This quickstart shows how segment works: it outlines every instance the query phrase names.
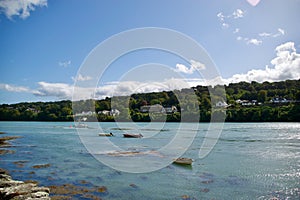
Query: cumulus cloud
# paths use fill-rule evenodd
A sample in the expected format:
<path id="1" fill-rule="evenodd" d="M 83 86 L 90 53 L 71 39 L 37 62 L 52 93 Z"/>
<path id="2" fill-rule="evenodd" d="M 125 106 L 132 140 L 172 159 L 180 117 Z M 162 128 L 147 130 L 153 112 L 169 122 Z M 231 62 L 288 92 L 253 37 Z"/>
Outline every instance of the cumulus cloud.
<path id="1" fill-rule="evenodd" d="M 58 65 L 63 67 L 67 67 L 71 65 L 71 60 L 67 60 L 69 61 L 60 61 L 59 60 Z"/>
<path id="2" fill-rule="evenodd" d="M 190 60 L 190 68 L 189 68 L 186 66 L 182 64 L 176 64 L 176 70 L 174 71 L 183 73 L 188 74 L 192 74 L 196 71 L 202 70 L 206 68 L 205 65 L 199 62 L 194 60 Z"/>
<path id="3" fill-rule="evenodd" d="M 3 90 L 10 92 L 30 92 L 30 89 L 26 87 L 21 86 L 17 86 L 9 84 L 6 84 L 0 83 L 0 89 Z"/>
<path id="4" fill-rule="evenodd" d="M 0 13 L 4 13 L 5 14 L 7 18 L 12 19 L 13 16 L 18 16 L 23 19 L 24 19 L 30 16 L 30 12 L 35 10 L 35 7 L 40 7 L 47 6 L 47 0 L 1 0 L 0 3 Z"/>
<path id="5" fill-rule="evenodd" d="M 245 81 L 249 82 L 254 81 L 261 82 L 268 81 L 272 82 L 273 81 L 278 81 L 290 79 L 300 79 L 300 54 L 296 52 L 295 46 L 293 42 L 287 42 L 276 47 L 275 52 L 276 50 L 276 57 L 269 62 L 274 66 L 272 67 L 266 66 L 264 70 L 258 69 L 260 70 L 251 70 L 244 74 L 238 74 L 234 75 L 230 78 L 223 81 L 228 83 L 235 82 Z"/>
<path id="6" fill-rule="evenodd" d="M 42 81 L 38 83 L 38 88 L 34 90 L 21 86 L 16 86 L 8 84 L 0 84 L 0 90 L 11 92 L 31 93 L 37 96 L 50 97 L 54 97 L 60 99 L 69 99 L 71 100 L 74 96 L 74 100 L 89 99 L 93 98 L 98 99 L 102 99 L 106 97 L 121 96 L 130 95 L 134 93 L 141 93 L 165 91 L 172 91 L 178 89 L 187 88 L 199 85 L 207 85 L 226 84 L 244 81 L 248 82 L 255 81 L 259 82 L 270 81 L 270 82 L 290 79 L 295 80 L 300 79 L 300 55 L 297 51 L 293 42 L 289 42 L 279 45 L 275 48 L 276 56 L 270 62 L 271 66 L 266 66 L 265 69 L 254 69 L 242 74 L 236 74 L 227 79 L 217 77 L 211 80 L 208 80 L 196 78 L 191 79 L 175 78 L 170 78 L 158 81 L 134 81 L 108 82 L 102 85 L 95 87 L 82 87 L 76 86 L 75 89 L 73 85 L 64 83 L 50 83 Z M 195 70 L 204 69 L 205 67 L 202 63 L 191 60 L 189 68 L 181 64 L 177 64 L 177 70 L 188 74 Z M 76 94 L 74 95 L 73 90 Z"/>
<path id="7" fill-rule="evenodd" d="M 34 95 L 39 96 L 46 96 L 57 97 L 60 99 L 71 99 L 73 91 L 73 86 L 63 83 L 52 83 L 42 82 L 38 82 L 39 88 L 35 91 L 33 93 Z"/>
<path id="8" fill-rule="evenodd" d="M 188 88 L 195 85 L 196 81 L 198 83 L 201 81 L 198 79 L 192 80 L 188 80 L 176 78 L 171 78 L 161 81 L 151 81 L 147 82 L 135 81 L 110 82 L 105 84 L 105 85 L 97 87 L 95 94 L 95 98 L 99 99 L 107 97 L 120 96 L 125 96 L 130 95 L 136 93 L 144 93 L 155 92 L 168 91 L 179 90 L 183 88 Z"/>

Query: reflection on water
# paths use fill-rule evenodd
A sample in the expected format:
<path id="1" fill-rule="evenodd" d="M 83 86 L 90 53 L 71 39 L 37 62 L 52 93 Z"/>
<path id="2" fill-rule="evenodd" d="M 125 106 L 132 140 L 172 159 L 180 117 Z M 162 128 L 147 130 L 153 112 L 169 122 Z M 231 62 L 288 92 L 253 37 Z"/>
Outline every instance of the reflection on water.
<path id="1" fill-rule="evenodd" d="M 198 152 L 208 129 L 209 124 L 200 124 L 197 134 L 192 144 L 183 156 L 195 160 L 190 168 L 171 164 L 162 169 L 150 173 L 138 174 L 127 173 L 114 170 L 100 163 L 89 154 L 82 144 L 74 128 L 70 128 L 74 123 L 24 122 L 0 122 L 0 130 L 11 136 L 23 136 L 13 141 L 11 149 L 17 153 L 1 155 L 0 167 L 8 169 L 14 178 L 24 180 L 36 180 L 45 186 L 71 184 L 67 187 L 87 187 L 90 194 L 105 199 L 228 199 L 268 199 L 276 197 L 280 199 L 299 199 L 300 191 L 300 123 L 225 123 L 221 136 L 212 152 L 204 159 L 198 159 Z M 174 136 L 179 127 L 177 123 L 158 124 L 162 131 L 154 126 L 147 128 L 141 122 L 139 131 L 125 122 L 120 129 L 116 123 L 100 123 L 104 132 L 112 132 L 115 136 L 107 139 L 120 146 L 128 153 L 120 152 L 98 152 L 115 158 L 137 156 L 147 153 L 158 159 L 163 155 L 157 153 L 157 148 L 167 144 Z M 126 139 L 121 135 L 126 131 L 135 131 L 153 135 L 145 140 Z M 89 138 L 95 141 L 104 138 L 90 132 Z M 71 195 L 73 199 L 89 199 L 81 194 Z M 93 123 L 87 123 L 95 131 L 99 124 Z M 185 129 L 187 136 L 191 130 Z M 39 168 L 33 166 L 47 166 Z"/>

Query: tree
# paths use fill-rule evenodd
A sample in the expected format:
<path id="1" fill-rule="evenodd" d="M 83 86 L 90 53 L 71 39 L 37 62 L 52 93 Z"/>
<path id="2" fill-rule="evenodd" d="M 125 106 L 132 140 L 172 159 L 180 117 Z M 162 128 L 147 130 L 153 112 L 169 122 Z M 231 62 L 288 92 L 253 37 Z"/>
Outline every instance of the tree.
<path id="1" fill-rule="evenodd" d="M 260 90 L 258 94 L 258 99 L 257 97 L 258 102 L 260 102 L 264 103 L 267 99 L 267 91 L 265 90 Z"/>

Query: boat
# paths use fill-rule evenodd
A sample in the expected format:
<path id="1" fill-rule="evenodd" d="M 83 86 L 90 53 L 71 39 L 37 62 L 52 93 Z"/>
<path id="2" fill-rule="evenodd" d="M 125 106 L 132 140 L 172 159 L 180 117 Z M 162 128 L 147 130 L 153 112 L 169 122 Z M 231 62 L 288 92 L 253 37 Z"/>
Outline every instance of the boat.
<path id="1" fill-rule="evenodd" d="M 178 158 L 173 161 L 173 163 L 183 165 L 191 165 L 193 161 L 191 158 L 186 158 L 180 157 L 182 158 Z"/>
<path id="2" fill-rule="evenodd" d="M 128 138 L 140 138 L 144 136 L 141 134 L 123 134 L 123 137 Z"/>
<path id="3" fill-rule="evenodd" d="M 113 133 L 100 133 L 97 135 L 101 136 L 110 137 L 114 136 Z"/>

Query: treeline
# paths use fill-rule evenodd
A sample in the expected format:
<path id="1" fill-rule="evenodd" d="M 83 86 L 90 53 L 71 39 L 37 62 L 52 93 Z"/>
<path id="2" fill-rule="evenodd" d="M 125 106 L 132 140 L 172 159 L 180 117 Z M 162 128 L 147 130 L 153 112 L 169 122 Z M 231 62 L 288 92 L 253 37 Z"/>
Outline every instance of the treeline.
<path id="1" fill-rule="evenodd" d="M 70 121 L 85 118 L 89 121 L 128 121 L 132 120 L 138 122 L 159 121 L 178 122 L 184 119 L 191 119 L 203 122 L 209 122 L 213 112 L 217 112 L 221 115 L 225 115 L 226 121 L 231 122 L 300 122 L 300 80 L 287 80 L 279 82 L 265 82 L 261 83 L 255 82 L 248 83 L 248 82 L 233 83 L 225 86 L 199 86 L 188 89 L 184 89 L 176 91 L 169 91 L 138 94 L 134 94 L 129 97 L 120 97 L 108 98 L 100 100 L 85 100 L 73 102 L 73 110 L 71 101 L 21 103 L 15 104 L 4 104 L 0 105 L 0 121 Z M 177 111 L 165 112 L 150 112 L 142 112 L 140 107 L 153 105 L 160 106 L 164 108 L 176 107 Z M 217 92 L 222 93 L 224 87 L 225 94 L 214 96 Z M 209 93 L 214 90 L 213 94 Z"/>

